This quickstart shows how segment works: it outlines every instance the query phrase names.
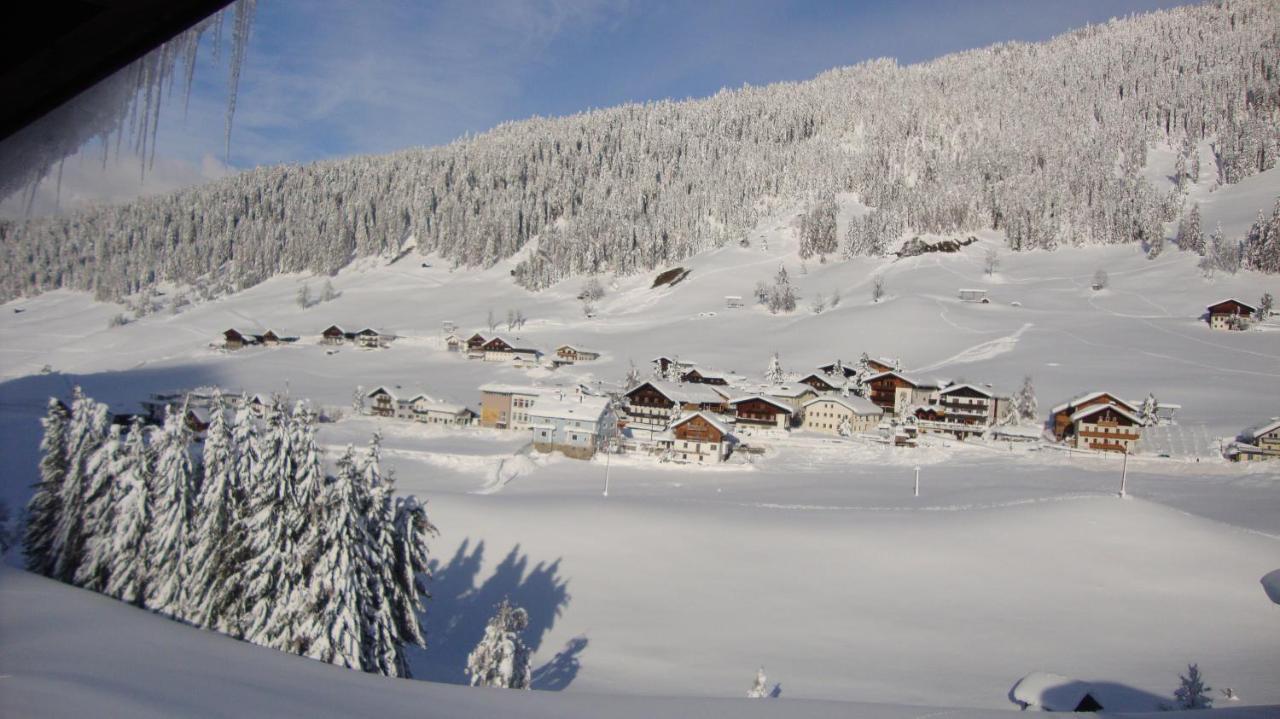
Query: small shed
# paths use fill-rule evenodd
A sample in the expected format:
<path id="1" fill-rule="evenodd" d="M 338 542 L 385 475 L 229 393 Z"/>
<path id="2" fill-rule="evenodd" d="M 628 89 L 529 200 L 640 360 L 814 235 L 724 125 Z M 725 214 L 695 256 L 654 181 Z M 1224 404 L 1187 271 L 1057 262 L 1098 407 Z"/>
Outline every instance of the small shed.
<path id="1" fill-rule="evenodd" d="M 1088 683 L 1048 672 L 1033 672 L 1019 680 L 1011 692 L 1012 699 L 1024 709 L 1033 708 L 1053 712 L 1099 712 L 1104 708 L 1094 695 L 1093 688 Z"/>
<path id="2" fill-rule="evenodd" d="M 989 303 L 990 301 L 986 289 L 962 289 L 958 290 L 958 296 L 961 301 L 983 303 Z"/>
<path id="3" fill-rule="evenodd" d="M 744 299 L 740 296 L 725 296 L 725 306 L 729 309 L 735 309 L 744 307 Z"/>

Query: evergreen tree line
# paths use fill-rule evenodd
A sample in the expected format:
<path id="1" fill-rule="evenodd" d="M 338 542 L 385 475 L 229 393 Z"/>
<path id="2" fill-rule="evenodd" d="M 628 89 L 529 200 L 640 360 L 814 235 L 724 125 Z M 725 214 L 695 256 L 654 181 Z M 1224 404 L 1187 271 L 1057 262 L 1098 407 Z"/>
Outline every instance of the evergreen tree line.
<path id="1" fill-rule="evenodd" d="M 231 418 L 222 396 L 216 394 L 202 448 L 187 425 L 186 412 L 171 411 L 158 429 L 136 420 L 127 429 L 112 423 L 108 408 L 75 389 L 70 407 L 51 397 L 43 424 L 39 480 L 27 509 L 24 551 L 29 570 L 119 599 L 181 621 L 258 644 L 367 672 L 408 677 L 405 647 L 426 645 L 419 619 L 428 569 L 426 539 L 435 533 L 424 506 L 411 497 L 394 497 L 392 479 L 381 472 L 378 436 L 362 454 L 348 446 L 330 474 L 316 439 L 315 417 L 301 402 L 291 409 L 278 400 L 260 421 L 241 402 Z"/>
<path id="2" fill-rule="evenodd" d="M 764 218 L 797 204 L 816 203 L 803 248 L 822 257 L 831 252 L 830 196 L 847 191 L 873 210 L 847 229 L 843 254 L 881 253 L 904 232 L 952 234 L 987 228 L 1003 231 L 1012 250 L 1084 244 L 1151 243 L 1180 212 L 1188 180 L 1228 184 L 1275 166 L 1280 149 L 1280 6 L 1272 0 L 1223 0 L 1181 7 L 1087 27 L 1039 44 L 1005 43 L 908 66 L 881 59 L 827 72 L 807 82 L 744 88 L 693 101 L 632 104 L 560 118 L 517 121 L 445 146 L 308 164 L 255 169 L 201 188 L 61 216 L 0 224 L 0 299 L 62 287 L 93 290 L 103 299 L 119 299 L 163 279 L 215 287 L 213 293 L 245 287 L 282 272 L 335 272 L 356 257 L 399 253 L 410 237 L 423 252 L 437 252 L 458 266 L 489 267 L 537 240 L 513 271 L 516 282 L 536 290 L 573 275 L 641 272 L 741 238 Z M 1155 142 L 1179 149 L 1177 186 L 1164 194 L 1142 177 L 1148 148 Z"/>
<path id="3" fill-rule="evenodd" d="M 1233 274 L 1242 269 L 1249 269 L 1271 274 L 1280 273 L 1280 200 L 1277 200 L 1269 217 L 1260 210 L 1255 221 L 1242 240 L 1227 239 L 1220 226 L 1206 238 L 1203 229 L 1198 205 L 1194 205 L 1188 215 L 1180 221 L 1174 240 L 1181 250 L 1195 252 L 1201 256 L 1200 267 L 1208 275 L 1221 271 Z"/>

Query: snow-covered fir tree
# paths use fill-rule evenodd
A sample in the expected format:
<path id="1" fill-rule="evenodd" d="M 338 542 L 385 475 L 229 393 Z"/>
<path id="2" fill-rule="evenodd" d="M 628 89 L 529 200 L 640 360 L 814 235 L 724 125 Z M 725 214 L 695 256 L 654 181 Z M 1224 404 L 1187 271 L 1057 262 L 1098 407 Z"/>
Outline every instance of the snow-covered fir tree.
<path id="1" fill-rule="evenodd" d="M 1013 409 L 1012 418 L 1019 423 L 1034 422 L 1038 419 L 1038 404 L 1031 375 L 1026 375 L 1024 379 L 1023 385 L 1015 394 L 1012 399 Z"/>
<path id="2" fill-rule="evenodd" d="M 195 504 L 195 521 L 191 544 L 186 558 L 189 589 L 186 616 L 201 626 L 219 626 L 225 619 L 222 615 L 226 608 L 224 597 L 229 582 L 234 580 L 232 568 L 235 557 L 232 551 L 237 522 L 243 517 L 244 494 L 237 468 L 237 447 L 233 442 L 233 430 L 227 421 L 227 409 L 220 391 L 215 390 L 209 409 L 210 419 L 202 451 L 203 480 Z"/>
<path id="3" fill-rule="evenodd" d="M 765 372 L 765 381 L 771 384 L 780 384 L 785 382 L 786 375 L 781 364 L 779 355 L 776 351 L 771 356 Z"/>
<path id="4" fill-rule="evenodd" d="M 767 306 L 771 313 L 786 312 L 793 312 L 796 307 L 797 299 L 794 289 L 791 284 L 789 274 L 784 265 L 779 265 L 778 273 L 776 273 L 773 286 L 769 289 L 769 294 L 767 302 Z"/>
<path id="5" fill-rule="evenodd" d="M 1153 426 L 1158 424 L 1158 412 L 1159 402 L 1153 393 L 1149 393 L 1143 402 L 1140 411 L 1140 416 L 1145 426 Z"/>
<path id="6" fill-rule="evenodd" d="M 824 261 L 826 256 L 835 253 L 838 249 L 837 226 L 837 206 L 834 196 L 828 195 L 820 200 L 810 209 L 802 215 L 800 230 L 799 255 L 803 260 L 817 255 Z"/>
<path id="7" fill-rule="evenodd" d="M 116 495 L 113 491 L 118 482 L 118 476 L 126 470 L 126 457 L 120 426 L 111 425 L 103 442 L 88 460 L 86 471 L 88 480 L 85 486 L 82 527 L 85 536 L 83 553 L 73 580 L 76 585 L 97 592 L 105 592 L 108 584 L 110 565 L 114 551 L 112 528 L 116 521 L 115 510 Z"/>
<path id="8" fill-rule="evenodd" d="M 154 611 L 185 620 L 192 590 L 186 572 L 188 566 L 186 557 L 195 526 L 194 505 L 199 485 L 197 468 L 191 457 L 191 434 L 186 422 L 186 405 L 180 410 L 169 410 L 161 430 L 156 435 L 154 482 L 155 509 L 147 539 L 147 549 L 153 577 L 148 586 L 145 605 Z"/>
<path id="9" fill-rule="evenodd" d="M 61 490 L 67 476 L 69 465 L 69 434 L 70 414 L 66 406 L 57 398 L 49 398 L 45 417 L 41 421 L 43 432 L 40 448 L 39 478 L 27 506 L 26 530 L 23 539 L 23 550 L 27 568 L 34 573 L 48 576 L 53 574 L 56 560 L 55 549 L 58 520 L 61 513 Z"/>
<path id="10" fill-rule="evenodd" d="M 1264 292 L 1258 302 L 1258 318 L 1260 321 L 1268 318 L 1273 314 L 1274 299 L 1270 292 Z"/>
<path id="11" fill-rule="evenodd" d="M 369 556 L 369 542 L 359 489 L 363 481 L 354 464 L 353 452 L 349 451 L 338 461 L 337 474 L 323 489 L 319 516 L 314 517 L 316 529 L 309 552 L 314 552 L 314 570 L 308 584 L 309 601 L 297 621 L 307 623 L 306 655 L 321 661 L 351 668 L 365 668 L 365 619 L 362 615 L 373 558 Z"/>
<path id="12" fill-rule="evenodd" d="M 466 670 L 471 686 L 523 689 L 531 689 L 531 653 L 520 634 L 528 625 L 528 615 L 526 610 L 512 605 L 508 599 L 503 599 L 487 626 L 483 637 L 468 657 Z"/>
<path id="13" fill-rule="evenodd" d="M 105 593 L 131 604 L 141 605 L 145 598 L 148 579 L 151 575 L 147 539 L 150 531 L 151 517 L 154 501 L 152 496 L 153 474 L 152 453 L 146 442 L 147 428 L 139 418 L 133 422 L 125 439 L 123 470 L 117 476 L 114 490 L 115 504 L 115 521 L 111 531 L 112 550 L 108 584 Z"/>
<path id="14" fill-rule="evenodd" d="M 52 577 L 71 584 L 83 556 L 85 536 L 84 527 L 85 503 L 88 487 L 92 479 L 90 472 L 90 460 L 104 440 L 109 422 L 108 408 L 84 395 L 78 386 L 73 391 L 73 399 L 68 436 L 68 469 L 59 492 L 59 515 L 52 549 L 53 565 Z"/>
<path id="15" fill-rule="evenodd" d="M 1212 708 L 1213 700 L 1211 696 L 1212 688 L 1205 684 L 1197 664 L 1189 664 L 1187 675 L 1179 675 L 1180 685 L 1174 692 L 1174 697 L 1177 704 L 1177 708 L 1185 710 L 1195 710 Z"/>
<path id="16" fill-rule="evenodd" d="M 1257 218 L 1244 238 L 1242 250 L 1243 265 L 1249 269 L 1269 273 L 1280 273 L 1280 200 L 1277 201 L 1269 218 L 1259 211 Z"/>
<path id="17" fill-rule="evenodd" d="M 1206 254 L 1206 244 L 1201 224 L 1199 205 L 1195 203 L 1185 218 L 1180 222 L 1175 241 L 1181 250 L 1194 252 L 1202 256 Z"/>
<path id="18" fill-rule="evenodd" d="M 392 478 L 383 475 L 381 468 L 381 436 L 375 433 L 357 470 L 362 479 L 362 514 L 366 519 L 365 549 L 368 565 L 366 572 L 366 594 L 361 607 L 366 627 L 363 660 L 368 670 L 391 676 L 408 675 L 408 666 L 402 655 L 402 640 L 396 607 L 398 601 L 395 571 L 396 533 Z M 407 640 L 414 643 L 420 634 Z"/>
<path id="19" fill-rule="evenodd" d="M 302 568 L 302 549 L 295 544 L 293 528 L 301 522 L 293 491 L 295 459 L 292 455 L 290 415 L 277 401 L 268 412 L 249 483 L 248 510 L 244 572 L 242 625 L 244 638 L 259 645 L 288 650 L 294 645 L 295 629 L 289 622 L 299 609 L 292 604 L 301 594 L 304 583 Z"/>
<path id="20" fill-rule="evenodd" d="M 424 581 L 430 576 L 427 549 L 427 539 L 436 535 L 437 530 L 429 520 L 425 505 L 412 496 L 397 499 L 394 524 L 394 580 L 392 584 L 392 607 L 400 642 L 398 659 L 400 676 L 409 676 L 408 667 L 403 652 L 403 645 L 409 644 L 426 647 L 426 638 L 419 624 L 418 617 L 423 608 L 423 599 L 429 596 Z"/>

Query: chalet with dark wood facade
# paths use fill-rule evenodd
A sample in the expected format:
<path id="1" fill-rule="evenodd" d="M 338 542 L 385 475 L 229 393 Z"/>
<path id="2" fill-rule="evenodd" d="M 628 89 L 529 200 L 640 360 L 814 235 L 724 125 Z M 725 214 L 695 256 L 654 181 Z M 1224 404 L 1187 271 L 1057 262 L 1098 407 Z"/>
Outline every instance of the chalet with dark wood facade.
<path id="1" fill-rule="evenodd" d="M 791 406 L 784 402 L 759 395 L 752 395 L 733 400 L 729 403 L 733 409 L 736 422 L 739 427 L 753 427 L 767 429 L 788 429 L 796 412 Z"/>
<path id="2" fill-rule="evenodd" d="M 1228 459 L 1236 461 L 1280 460 L 1280 416 L 1244 431 L 1237 440 L 1227 447 L 1225 453 Z"/>
<path id="3" fill-rule="evenodd" d="M 819 392 L 832 392 L 840 389 L 830 381 L 831 375 L 814 372 L 799 380 L 799 384 L 807 385 L 815 390 Z M 843 379 L 837 379 L 841 384 L 843 387 Z"/>
<path id="4" fill-rule="evenodd" d="M 680 378 L 682 382 L 697 384 L 703 384 L 719 386 L 725 386 L 729 385 L 729 376 L 725 374 L 702 369 L 695 367 L 682 374 Z"/>
<path id="5" fill-rule="evenodd" d="M 734 439 L 726 422 L 710 413 L 696 412 L 680 418 L 673 423 L 668 437 L 664 437 L 661 442 L 671 459 L 677 461 L 697 463 L 713 463 L 725 461 L 731 455 Z"/>
<path id="6" fill-rule="evenodd" d="M 1257 308 L 1241 301 L 1231 298 L 1207 306 L 1207 315 L 1210 328 L 1223 330 L 1234 329 L 1244 329 L 1249 321 L 1257 314 Z"/>
<path id="7" fill-rule="evenodd" d="M 1138 415 L 1116 405 L 1109 404 L 1092 406 L 1081 410 L 1072 416 L 1073 435 L 1073 445 L 1078 448 L 1126 453 L 1134 452 L 1140 439 L 1143 424 Z"/>
<path id="8" fill-rule="evenodd" d="M 532 364 L 537 363 L 542 354 L 538 349 L 517 346 L 513 343 L 501 337 L 493 337 L 482 345 L 483 360 L 493 362 L 506 362 Z"/>
<path id="9" fill-rule="evenodd" d="M 238 350 L 248 345 L 258 344 L 254 335 L 248 335 L 239 331 L 234 328 L 230 328 L 224 331 L 224 347 L 228 350 Z"/>
<path id="10" fill-rule="evenodd" d="M 328 345 L 341 345 L 351 338 L 351 334 L 346 332 L 340 327 L 336 325 L 332 325 L 322 331 L 321 338 L 321 344 Z"/>
<path id="11" fill-rule="evenodd" d="M 727 398 L 711 386 L 694 384 L 682 385 L 660 380 L 650 380 L 641 383 L 625 394 L 625 412 L 622 419 L 628 429 L 654 435 L 667 429 L 672 421 L 686 412 L 704 411 L 713 413 L 724 412 L 727 406 Z M 641 436 L 636 439 L 645 439 L 649 437 Z"/>
<path id="12" fill-rule="evenodd" d="M 995 394 L 987 388 L 971 384 L 953 384 L 940 389 L 927 405 L 917 405 L 913 414 L 919 431 L 951 434 L 960 439 L 984 434 L 988 429 L 995 425 L 1008 409 L 1008 400 Z"/>
<path id="13" fill-rule="evenodd" d="M 938 389 L 936 385 L 909 377 L 895 370 L 873 374 L 864 381 L 867 398 L 887 412 L 900 415 L 905 414 L 911 405 L 927 403 L 928 397 Z"/>
<path id="14" fill-rule="evenodd" d="M 1103 405 L 1113 405 L 1135 414 L 1139 412 L 1139 408 L 1133 404 L 1109 392 L 1100 391 L 1085 394 L 1052 408 L 1050 418 L 1051 430 L 1058 441 L 1062 441 L 1068 438 L 1073 429 L 1073 422 L 1072 417 L 1080 411 L 1091 407 Z"/>
<path id="15" fill-rule="evenodd" d="M 555 353 L 555 362 L 562 364 L 573 364 L 579 362 L 598 360 L 602 353 L 596 351 L 585 349 L 584 348 L 566 344 L 556 348 Z"/>
<path id="16" fill-rule="evenodd" d="M 695 363 L 687 361 L 681 361 L 676 358 L 665 356 L 659 356 L 650 361 L 651 363 L 662 376 L 667 376 L 673 364 L 677 370 L 685 370 L 693 368 Z"/>
<path id="17" fill-rule="evenodd" d="M 396 417 L 398 403 L 397 397 L 388 389 L 384 387 L 378 387 L 366 394 L 368 410 L 373 415 L 384 417 Z"/>
<path id="18" fill-rule="evenodd" d="M 858 371 L 855 365 L 848 365 L 837 359 L 837 361 L 820 366 L 816 369 L 824 375 L 836 377 L 846 379 L 852 379 L 858 375 Z"/>

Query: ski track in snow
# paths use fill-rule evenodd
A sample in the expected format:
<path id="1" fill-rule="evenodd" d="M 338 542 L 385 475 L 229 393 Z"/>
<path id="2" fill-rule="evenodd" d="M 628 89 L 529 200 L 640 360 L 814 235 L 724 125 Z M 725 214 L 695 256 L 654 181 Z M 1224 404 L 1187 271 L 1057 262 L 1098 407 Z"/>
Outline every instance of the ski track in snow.
<path id="1" fill-rule="evenodd" d="M 941 361 L 922 367 L 911 370 L 913 372 L 929 372 L 948 365 L 969 363 L 991 359 L 1000 355 L 1013 351 L 1022 334 L 1028 329 L 1034 326 L 1033 323 L 1026 323 L 1012 334 L 975 345 Z"/>

